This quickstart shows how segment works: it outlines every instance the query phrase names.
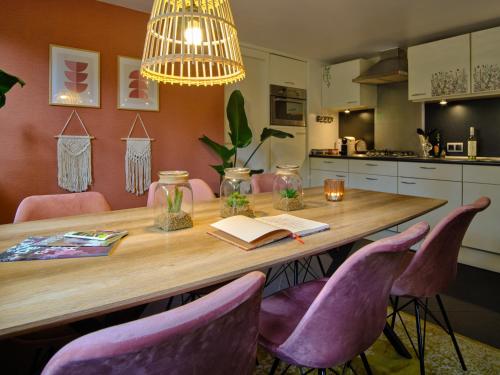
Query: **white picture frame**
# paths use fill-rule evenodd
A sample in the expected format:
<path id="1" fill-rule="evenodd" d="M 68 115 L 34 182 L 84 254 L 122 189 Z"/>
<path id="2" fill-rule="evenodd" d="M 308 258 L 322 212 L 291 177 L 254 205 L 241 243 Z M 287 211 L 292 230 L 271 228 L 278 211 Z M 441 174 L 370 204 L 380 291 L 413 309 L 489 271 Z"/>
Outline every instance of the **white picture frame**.
<path id="1" fill-rule="evenodd" d="M 99 52 L 92 51 L 50 44 L 49 49 L 49 105 L 55 105 L 77 107 L 83 107 L 100 108 L 100 56 Z"/>
<path id="2" fill-rule="evenodd" d="M 123 56 L 118 56 L 118 100 L 117 109 L 140 111 L 159 111 L 159 87 L 158 83 L 144 78 L 140 74 L 141 59 Z"/>

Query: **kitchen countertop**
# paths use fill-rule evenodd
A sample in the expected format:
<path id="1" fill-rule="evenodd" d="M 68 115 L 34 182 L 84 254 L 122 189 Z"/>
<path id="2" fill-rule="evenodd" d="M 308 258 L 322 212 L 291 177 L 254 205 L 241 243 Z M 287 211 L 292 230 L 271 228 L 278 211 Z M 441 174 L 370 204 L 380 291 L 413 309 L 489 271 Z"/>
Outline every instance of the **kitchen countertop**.
<path id="1" fill-rule="evenodd" d="M 479 165 L 488 166 L 500 166 L 500 157 L 480 157 L 476 160 L 469 160 L 465 157 L 430 158 L 418 157 L 419 156 L 411 157 L 405 156 L 401 157 L 381 156 L 351 155 L 353 156 L 327 155 L 317 155 L 309 154 L 310 157 L 322 158 L 341 159 L 370 160 L 394 161 L 411 162 L 434 163 L 457 164 Z"/>

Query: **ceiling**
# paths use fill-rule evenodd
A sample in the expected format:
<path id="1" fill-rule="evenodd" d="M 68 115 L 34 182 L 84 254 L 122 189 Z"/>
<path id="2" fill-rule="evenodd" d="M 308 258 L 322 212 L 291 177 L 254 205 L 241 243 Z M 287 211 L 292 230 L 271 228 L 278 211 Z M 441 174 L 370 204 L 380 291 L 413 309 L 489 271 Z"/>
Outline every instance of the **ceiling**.
<path id="1" fill-rule="evenodd" d="M 233 14 L 238 29 L 240 41 L 298 56 L 330 62 L 336 62 L 356 57 L 370 56 L 377 52 L 396 47 L 404 47 L 486 28 L 500 25 L 500 1 L 495 0 L 310 0 L 231 0 Z M 150 11 L 153 0 L 98 0 L 144 12 Z"/>

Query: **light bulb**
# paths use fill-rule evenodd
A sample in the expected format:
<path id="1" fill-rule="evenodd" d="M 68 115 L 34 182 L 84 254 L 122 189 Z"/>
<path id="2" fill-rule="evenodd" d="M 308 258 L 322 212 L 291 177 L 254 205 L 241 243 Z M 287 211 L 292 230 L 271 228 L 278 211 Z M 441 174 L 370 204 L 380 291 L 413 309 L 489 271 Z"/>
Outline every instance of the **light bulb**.
<path id="1" fill-rule="evenodd" d="M 187 27 L 184 33 L 184 37 L 188 45 L 194 45 L 198 46 L 202 44 L 203 36 L 202 31 L 201 29 L 198 21 L 189 21 L 187 25 Z"/>
<path id="2" fill-rule="evenodd" d="M 446 105 L 447 105 L 448 101 L 447 103 L 446 99 L 443 99 L 438 103 L 443 106 Z"/>
<path id="3" fill-rule="evenodd" d="M 349 114 L 350 112 L 349 108 L 348 110 L 347 108 L 344 112 L 344 113 Z"/>

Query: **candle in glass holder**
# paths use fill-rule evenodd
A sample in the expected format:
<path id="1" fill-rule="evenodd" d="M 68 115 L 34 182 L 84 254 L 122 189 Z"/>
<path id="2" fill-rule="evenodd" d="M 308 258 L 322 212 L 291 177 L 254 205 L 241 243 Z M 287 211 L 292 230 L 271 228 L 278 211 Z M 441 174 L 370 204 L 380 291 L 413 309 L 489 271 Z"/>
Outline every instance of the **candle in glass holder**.
<path id="1" fill-rule="evenodd" d="M 328 201 L 340 201 L 343 199 L 344 193 L 344 180 L 326 179 L 324 182 L 324 192 L 325 196 Z"/>

